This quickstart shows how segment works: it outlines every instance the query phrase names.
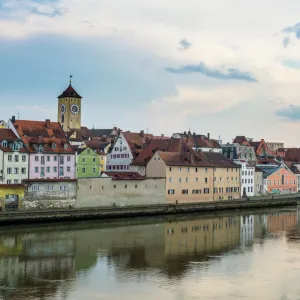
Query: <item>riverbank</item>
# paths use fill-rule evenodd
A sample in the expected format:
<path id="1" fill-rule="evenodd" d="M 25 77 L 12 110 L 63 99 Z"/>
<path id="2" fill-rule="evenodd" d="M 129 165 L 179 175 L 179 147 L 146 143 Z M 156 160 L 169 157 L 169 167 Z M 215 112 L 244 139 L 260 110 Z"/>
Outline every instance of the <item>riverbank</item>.
<path id="1" fill-rule="evenodd" d="M 5 212 L 0 212 L 0 225 L 6 225 L 36 223 L 74 221 L 105 219 L 132 218 L 137 217 L 143 217 L 169 215 L 196 213 L 202 213 L 222 211 L 254 209 L 263 209 L 288 206 L 295 206 L 299 204 L 299 195 L 291 195 L 282 199 L 270 199 L 251 200 L 247 201 L 243 200 L 232 201 L 210 202 L 166 205 L 131 206 L 123 207 L 79 208 L 53 210 L 41 210 Z"/>

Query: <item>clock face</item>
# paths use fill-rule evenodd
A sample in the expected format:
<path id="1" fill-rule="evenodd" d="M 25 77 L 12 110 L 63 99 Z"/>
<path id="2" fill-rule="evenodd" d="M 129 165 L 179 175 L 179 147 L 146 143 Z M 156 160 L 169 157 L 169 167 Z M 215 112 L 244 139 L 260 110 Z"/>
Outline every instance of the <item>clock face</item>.
<path id="1" fill-rule="evenodd" d="M 60 108 L 61 113 L 64 114 L 66 110 L 66 107 L 63 103 Z"/>
<path id="2" fill-rule="evenodd" d="M 78 105 L 74 104 L 72 105 L 71 106 L 71 110 L 72 114 L 78 114 L 79 113 L 79 109 Z"/>

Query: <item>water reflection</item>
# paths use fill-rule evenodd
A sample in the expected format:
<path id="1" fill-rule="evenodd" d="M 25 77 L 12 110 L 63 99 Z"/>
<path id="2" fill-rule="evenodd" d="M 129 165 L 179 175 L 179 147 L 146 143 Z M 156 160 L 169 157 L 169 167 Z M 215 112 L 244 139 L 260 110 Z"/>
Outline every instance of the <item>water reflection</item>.
<path id="1" fill-rule="evenodd" d="M 291 209 L 287 211 L 273 211 L 269 213 L 257 214 L 247 212 L 240 214 L 232 214 L 216 216 L 199 216 L 177 217 L 170 219 L 158 219 L 133 221 L 129 220 L 108 224 L 97 222 L 58 226 L 34 227 L 27 229 L 16 228 L 4 229 L 0 232 L 0 299 L 82 299 L 82 291 L 86 290 L 89 295 L 88 299 L 98 298 L 100 294 L 105 299 L 112 299 L 117 286 L 121 296 L 123 284 L 143 281 L 153 285 L 155 280 L 169 280 L 170 289 L 174 283 L 173 279 L 181 281 L 194 276 L 193 270 L 213 270 L 211 263 L 222 259 L 228 255 L 234 257 L 241 253 L 252 253 L 255 245 L 262 247 L 268 239 L 283 239 L 300 242 L 300 227 L 298 223 L 298 210 Z M 135 291 L 139 297 L 143 297 L 142 292 Z M 235 273 L 230 264 L 226 268 Z M 93 290 L 97 295 L 89 294 Z M 156 288 L 161 285 L 158 281 Z"/>

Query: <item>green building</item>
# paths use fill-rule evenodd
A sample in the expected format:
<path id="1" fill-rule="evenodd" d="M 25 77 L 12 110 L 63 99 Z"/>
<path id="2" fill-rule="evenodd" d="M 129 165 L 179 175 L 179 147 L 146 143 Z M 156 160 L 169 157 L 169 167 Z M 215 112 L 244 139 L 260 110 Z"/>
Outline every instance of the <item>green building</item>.
<path id="1" fill-rule="evenodd" d="M 77 151 L 76 156 L 76 177 L 78 178 L 82 178 L 99 177 L 101 168 L 100 167 L 100 156 L 91 149 L 89 148 L 84 148 L 86 149 L 81 149 Z"/>

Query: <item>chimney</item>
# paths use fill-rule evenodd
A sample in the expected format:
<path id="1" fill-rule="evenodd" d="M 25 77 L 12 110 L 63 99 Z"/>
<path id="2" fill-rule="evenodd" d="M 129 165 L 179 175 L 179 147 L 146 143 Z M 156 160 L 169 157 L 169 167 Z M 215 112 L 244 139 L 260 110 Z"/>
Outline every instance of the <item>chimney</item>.
<path id="1" fill-rule="evenodd" d="M 161 134 L 162 139 L 164 136 L 164 134 Z"/>
<path id="2" fill-rule="evenodd" d="M 47 127 L 49 130 L 50 126 L 50 119 L 46 119 L 45 122 L 46 129 Z"/>
<path id="3" fill-rule="evenodd" d="M 207 138 L 210 139 L 210 133 L 207 133 Z"/>
<path id="4" fill-rule="evenodd" d="M 12 120 L 11 118 L 12 123 L 15 123 L 15 116 L 12 116 Z"/>
<path id="5" fill-rule="evenodd" d="M 194 137 L 196 134 L 196 132 L 193 132 Z"/>
<path id="6" fill-rule="evenodd" d="M 188 134 L 186 133 L 188 132 L 184 131 L 184 135 Z"/>
<path id="7" fill-rule="evenodd" d="M 144 137 L 144 130 L 141 130 L 140 132 L 140 136 L 143 137 Z"/>

